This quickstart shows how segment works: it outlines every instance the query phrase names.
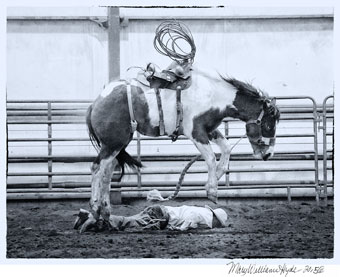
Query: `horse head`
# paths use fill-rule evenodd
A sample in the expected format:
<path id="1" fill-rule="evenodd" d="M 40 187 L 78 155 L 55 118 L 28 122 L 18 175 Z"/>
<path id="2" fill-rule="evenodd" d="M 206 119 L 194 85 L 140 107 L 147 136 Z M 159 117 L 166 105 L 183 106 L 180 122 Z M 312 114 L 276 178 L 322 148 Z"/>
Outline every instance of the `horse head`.
<path id="1" fill-rule="evenodd" d="M 264 92 L 255 88 L 251 85 L 234 79 L 226 78 L 222 78 L 227 82 L 233 86 L 237 90 L 235 99 L 234 99 L 233 104 L 236 109 L 236 118 L 238 118 L 246 123 L 246 134 L 253 149 L 254 157 L 266 160 L 273 156 L 276 136 L 276 126 L 280 117 L 280 112 L 276 104 L 276 98 L 271 98 Z"/>
<path id="2" fill-rule="evenodd" d="M 279 119 L 280 113 L 276 105 L 276 99 L 274 98 L 270 100 L 268 98 L 263 100 L 262 107 L 259 107 L 259 115 L 254 118 L 258 113 L 253 113 L 250 118 L 246 122 L 246 133 L 249 141 L 252 147 L 256 158 L 261 158 L 266 161 L 267 160 L 274 155 L 274 149 L 276 138 L 276 125 Z"/>

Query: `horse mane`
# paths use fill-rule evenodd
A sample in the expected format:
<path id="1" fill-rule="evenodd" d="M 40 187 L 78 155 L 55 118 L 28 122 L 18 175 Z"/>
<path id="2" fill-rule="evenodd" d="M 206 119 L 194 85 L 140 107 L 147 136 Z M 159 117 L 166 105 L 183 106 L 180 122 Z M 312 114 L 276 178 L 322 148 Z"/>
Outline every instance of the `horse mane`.
<path id="1" fill-rule="evenodd" d="M 257 89 L 248 82 L 243 82 L 238 80 L 234 78 L 227 77 L 220 75 L 221 78 L 226 82 L 231 85 L 241 93 L 249 96 L 254 97 L 260 100 L 264 100 L 269 97 L 268 96 L 268 95 L 262 91 L 258 89 Z"/>
<path id="2" fill-rule="evenodd" d="M 238 80 L 234 78 L 225 77 L 221 75 L 219 76 L 226 82 L 234 87 L 237 91 L 241 93 L 257 99 L 257 100 L 267 102 L 269 98 L 268 94 L 254 87 L 249 83 L 243 82 Z M 273 111 L 273 115 L 277 122 L 279 122 L 280 116 L 280 112 L 277 106 L 275 105 L 273 106 L 272 107 Z"/>

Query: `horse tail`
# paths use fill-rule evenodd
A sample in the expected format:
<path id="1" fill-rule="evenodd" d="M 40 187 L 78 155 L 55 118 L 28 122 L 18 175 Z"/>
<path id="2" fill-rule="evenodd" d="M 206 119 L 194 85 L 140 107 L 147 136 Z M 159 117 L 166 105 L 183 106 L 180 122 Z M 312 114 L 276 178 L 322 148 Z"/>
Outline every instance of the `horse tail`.
<path id="1" fill-rule="evenodd" d="M 95 133 L 95 132 L 92 125 L 91 120 L 92 108 L 93 108 L 91 104 L 87 110 L 86 119 L 86 123 L 88 130 L 88 132 L 91 143 L 98 152 L 100 150 L 101 144 L 99 139 Z"/>
<path id="2" fill-rule="evenodd" d="M 116 157 L 121 168 L 121 174 L 118 180 L 118 182 L 120 182 L 125 173 L 125 165 L 129 166 L 130 168 L 135 169 L 143 167 L 142 163 L 139 161 L 130 156 L 126 151 L 125 148 L 123 148 Z"/>
<path id="3" fill-rule="evenodd" d="M 125 173 L 125 165 L 129 166 L 130 168 L 135 169 L 143 167 L 143 166 L 140 161 L 138 161 L 132 157 L 127 153 L 125 149 L 127 147 L 124 147 L 118 154 L 116 157 L 121 168 L 121 174 L 118 180 L 120 182 Z M 101 143 L 93 128 L 91 121 L 91 115 L 93 107 L 90 105 L 87 111 L 86 118 L 86 122 L 90 139 L 91 142 L 94 147 L 97 151 L 99 151 L 101 147 Z M 101 159 L 99 157 L 99 156 L 97 158 Z"/>

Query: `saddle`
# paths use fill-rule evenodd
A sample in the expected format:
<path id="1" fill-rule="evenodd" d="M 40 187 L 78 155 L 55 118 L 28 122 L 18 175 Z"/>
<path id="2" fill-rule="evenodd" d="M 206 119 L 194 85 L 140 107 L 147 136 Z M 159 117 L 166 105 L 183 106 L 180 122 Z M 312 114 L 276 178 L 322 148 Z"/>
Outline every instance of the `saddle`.
<path id="1" fill-rule="evenodd" d="M 191 64 L 186 62 L 180 64 L 175 61 L 169 65 L 167 69 L 160 71 L 162 72 L 157 72 L 155 68 L 155 64 L 149 63 L 144 74 L 145 77 L 149 84 L 151 88 L 159 89 L 166 88 L 164 89 L 177 90 L 179 86 L 183 90 L 189 88 L 191 84 Z"/>
<path id="2" fill-rule="evenodd" d="M 148 82 L 147 86 L 154 89 L 156 94 L 157 103 L 159 112 L 159 131 L 161 136 L 165 134 L 164 118 L 161 98 L 160 93 L 160 89 L 168 89 L 176 91 L 176 109 L 177 113 L 176 120 L 176 127 L 174 131 L 170 136 L 173 142 L 176 141 L 179 135 L 179 131 L 182 125 L 183 117 L 183 110 L 181 102 L 181 91 L 187 89 L 191 86 L 192 81 L 191 74 L 192 69 L 191 67 L 191 63 L 185 61 L 181 63 L 174 61 L 164 70 L 158 72 L 155 65 L 151 63 L 148 64 L 146 69 L 143 73 L 143 77 Z M 141 80 L 137 76 L 137 80 L 144 84 Z"/>

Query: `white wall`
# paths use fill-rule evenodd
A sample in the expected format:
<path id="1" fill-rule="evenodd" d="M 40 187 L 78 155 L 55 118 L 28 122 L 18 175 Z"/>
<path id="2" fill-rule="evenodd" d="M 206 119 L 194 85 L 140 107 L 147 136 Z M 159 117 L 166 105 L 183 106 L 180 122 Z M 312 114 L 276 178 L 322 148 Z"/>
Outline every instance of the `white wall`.
<path id="1" fill-rule="evenodd" d="M 108 58 L 106 29 L 100 27 L 97 23 L 86 20 L 31 20 L 8 20 L 7 31 L 7 87 L 8 99 L 93 99 L 107 82 L 108 71 L 107 62 Z"/>
<path id="2" fill-rule="evenodd" d="M 208 17 L 202 20 L 185 18 L 181 20 L 191 29 L 197 48 L 195 65 L 208 68 L 213 67 L 220 72 L 239 79 L 250 81 L 256 86 L 263 89 L 273 96 L 281 96 L 308 95 L 316 99 L 317 103 L 322 103 L 324 97 L 333 94 L 333 19 L 329 17 L 283 17 L 274 18 L 266 16 L 260 17 L 253 15 L 247 18 L 242 17 L 213 19 Z M 161 67 L 165 67 L 171 62 L 168 58 L 162 56 L 154 50 L 153 45 L 154 32 L 160 21 L 156 15 L 147 17 L 144 12 L 143 19 L 137 19 L 137 14 L 129 20 L 127 27 L 121 29 L 121 73 L 123 78 L 126 74 L 126 69 L 132 65 L 144 66 L 151 61 L 155 62 Z"/>
<path id="3" fill-rule="evenodd" d="M 145 66 L 150 60 L 165 68 L 171 60 L 155 52 L 152 44 L 155 29 L 164 18 L 179 18 L 188 25 L 192 32 L 197 46 L 195 65 L 205 67 L 214 67 L 221 72 L 242 80 L 246 80 L 263 89 L 273 96 L 286 95 L 310 95 L 320 104 L 324 97 L 333 93 L 333 25 L 332 10 L 324 8 L 312 8 L 308 9 L 298 8 L 234 8 L 223 9 L 121 9 L 121 16 L 128 22 L 126 27 L 121 27 L 121 78 L 127 77 L 126 69 L 132 65 Z M 12 8 L 8 10 L 9 16 L 7 42 L 7 62 L 8 74 L 7 91 L 9 99 L 90 99 L 95 97 L 106 83 L 108 74 L 107 29 L 101 27 L 96 23 L 89 20 L 74 20 L 78 17 L 101 21 L 105 20 L 106 8 L 79 8 L 69 9 L 56 8 L 52 9 L 34 8 L 28 9 Z M 68 20 L 55 20 L 55 18 L 68 18 Z"/>

